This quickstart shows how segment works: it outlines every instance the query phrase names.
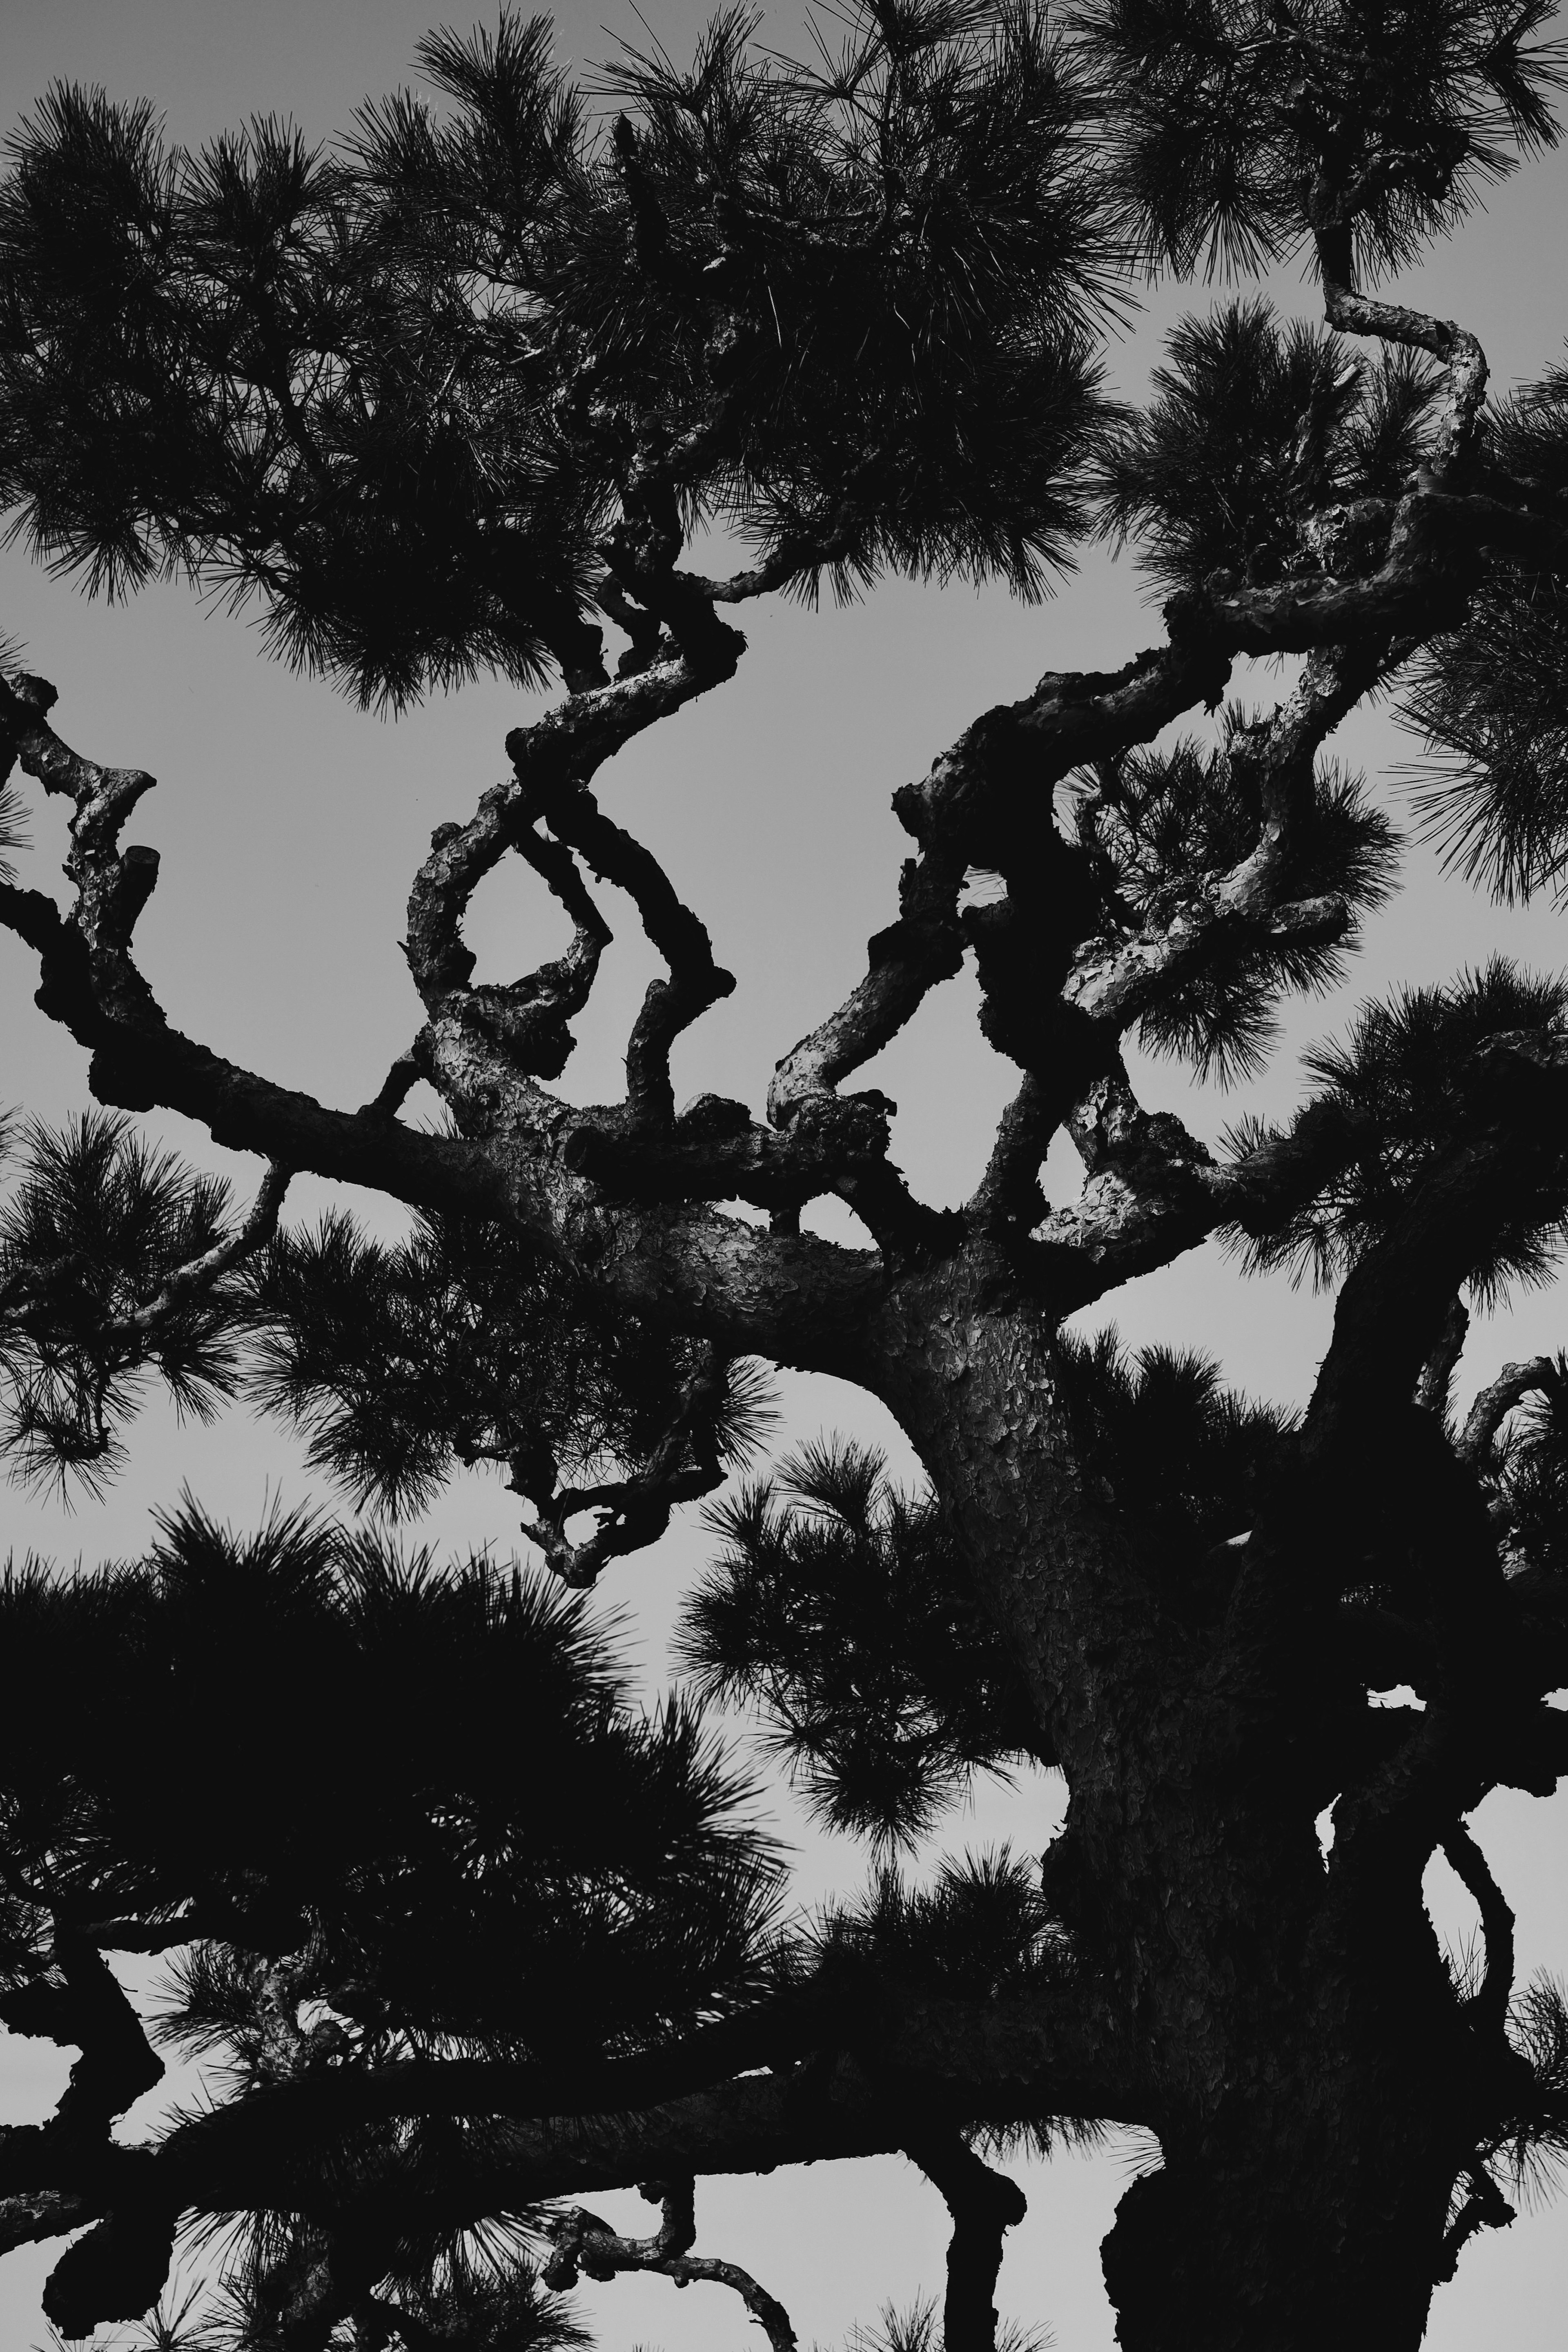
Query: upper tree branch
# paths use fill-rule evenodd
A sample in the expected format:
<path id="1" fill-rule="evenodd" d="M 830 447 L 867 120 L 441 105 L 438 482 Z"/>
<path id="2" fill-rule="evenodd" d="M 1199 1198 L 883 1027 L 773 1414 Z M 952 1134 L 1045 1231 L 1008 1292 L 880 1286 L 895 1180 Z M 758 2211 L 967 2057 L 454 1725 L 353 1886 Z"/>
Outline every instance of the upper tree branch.
<path id="1" fill-rule="evenodd" d="M 1427 463 L 1435 485 L 1459 484 L 1474 461 L 1489 372 L 1485 354 L 1476 336 L 1454 322 L 1366 297 L 1353 286 L 1353 208 L 1341 204 L 1339 220 L 1324 221 L 1315 229 L 1315 245 L 1322 280 L 1326 318 L 1335 329 L 1426 351 L 1445 364 L 1448 377 Z"/>
<path id="2" fill-rule="evenodd" d="M 1130 939 L 1089 941 L 1078 950 L 1062 992 L 1064 1003 L 1097 1024 L 1122 1031 L 1164 990 L 1200 964 L 1220 936 L 1252 930 L 1272 938 L 1301 933 L 1331 940 L 1342 935 L 1350 918 L 1339 901 L 1295 903 L 1289 897 L 1289 874 L 1297 839 L 1314 801 L 1314 757 L 1321 744 L 1376 680 L 1384 664 L 1385 646 L 1375 642 L 1314 648 L 1291 695 L 1272 715 L 1241 733 L 1228 756 L 1256 787 L 1260 813 L 1257 841 L 1230 870 L 1206 877 L 1146 932 Z"/>
<path id="3" fill-rule="evenodd" d="M 474 890 L 510 849 L 516 849 L 534 866 L 574 918 L 577 933 L 574 942 L 570 1010 L 579 1009 L 608 930 L 583 887 L 569 851 L 537 835 L 537 822 L 583 792 L 601 765 L 638 734 L 719 683 L 719 675 L 677 657 L 602 689 L 572 698 L 507 740 L 514 775 L 485 793 L 468 823 L 439 827 L 410 892 L 406 949 L 410 969 L 437 1034 L 476 1024 L 476 992 L 468 987 L 475 960 L 462 939 L 462 924 Z M 555 1076 L 571 1048 L 557 1014 L 552 1045 L 553 1066 L 539 1074 Z M 538 1068 L 537 1059 L 518 1056 L 514 1039 L 511 1068 Z M 544 967 L 531 986 L 535 994 L 553 967 Z"/>
<path id="4" fill-rule="evenodd" d="M 680 900 L 656 857 L 632 835 L 605 816 L 584 782 L 555 778 L 546 771 L 537 781 L 540 804 L 555 835 L 583 856 L 594 872 L 626 890 L 636 905 L 647 936 L 666 961 L 669 978 L 650 982 L 626 1051 L 627 1110 L 634 1125 L 667 1128 L 675 1116 L 668 1058 L 676 1038 L 712 1003 L 733 991 L 733 976 L 715 965 L 707 928 Z M 524 775 L 531 772 L 531 730 L 517 730 L 507 738 L 507 751 Z"/>
<path id="5" fill-rule="evenodd" d="M 0 745 L 51 792 L 66 793 L 76 804 L 66 870 L 75 885 L 75 903 L 67 918 L 42 894 L 0 884 L 0 919 L 37 951 L 42 968 L 38 1003 L 93 1055 L 89 1081 L 100 1099 L 136 1110 L 161 1104 L 197 1119 L 226 1147 L 258 1153 L 281 1165 L 369 1185 L 419 1206 L 495 1209 L 500 1185 L 476 1152 L 455 1139 L 415 1134 L 371 1114 L 337 1112 L 232 1064 L 172 1028 L 130 956 L 132 928 L 156 878 L 158 857 L 150 848 L 119 849 L 119 829 L 153 780 L 141 772 L 101 768 L 69 751 L 47 722 L 55 691 L 42 681 L 24 679 L 10 687 L 0 679 Z"/>
<path id="6" fill-rule="evenodd" d="M 914 1013 L 931 986 L 959 970 L 964 944 L 957 916 L 957 897 L 970 868 L 995 865 L 1024 834 L 1038 847 L 1050 831 L 1053 787 L 1079 765 L 1146 739 L 1198 699 L 1215 701 L 1223 690 L 1229 666 L 1212 653 L 1146 653 L 1118 674 L 1048 674 L 1026 699 L 986 712 L 935 762 L 928 778 L 896 793 L 894 810 L 921 852 L 902 871 L 900 919 L 869 942 L 868 974 L 847 1001 L 779 1062 L 770 1093 L 770 1117 L 786 1128 L 805 1099 L 830 1089 L 889 1043 Z"/>

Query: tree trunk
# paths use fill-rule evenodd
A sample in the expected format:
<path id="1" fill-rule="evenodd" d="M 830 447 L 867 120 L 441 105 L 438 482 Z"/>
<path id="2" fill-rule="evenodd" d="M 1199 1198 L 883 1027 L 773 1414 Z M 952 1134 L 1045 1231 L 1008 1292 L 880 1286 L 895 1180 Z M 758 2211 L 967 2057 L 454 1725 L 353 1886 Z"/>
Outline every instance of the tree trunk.
<path id="1" fill-rule="evenodd" d="M 1246 1675 L 1216 1665 L 1217 1629 L 1136 1545 L 1079 1456 L 1049 1320 L 987 1310 L 984 1275 L 952 1264 L 895 1293 L 879 1327 L 883 1392 L 925 1460 L 973 1578 L 1025 1672 L 1070 1787 L 1064 1832 L 1045 1859 L 1047 1887 L 1093 1962 L 1106 2024 L 1144 2085 L 1164 2164 L 1130 2187 L 1103 2251 L 1121 2344 L 1138 2352 L 1300 2352 L 1363 2342 L 1387 2352 L 1419 2344 L 1440 2263 L 1449 2192 L 1473 2145 L 1480 2061 L 1422 1901 L 1419 1865 L 1341 1884 L 1320 1850 L 1313 1817 L 1337 1791 L 1323 1782 L 1334 1700 L 1297 1661 L 1282 1675 L 1261 1654 Z"/>

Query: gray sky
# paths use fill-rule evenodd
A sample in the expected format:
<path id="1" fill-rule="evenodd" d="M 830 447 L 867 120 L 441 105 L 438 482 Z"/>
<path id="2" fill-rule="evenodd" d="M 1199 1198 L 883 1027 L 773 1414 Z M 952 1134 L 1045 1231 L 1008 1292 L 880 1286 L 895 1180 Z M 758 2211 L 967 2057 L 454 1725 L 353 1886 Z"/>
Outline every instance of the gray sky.
<path id="1" fill-rule="evenodd" d="M 408 879 L 436 822 L 462 816 L 503 768 L 502 737 L 528 710 L 513 689 L 480 685 L 387 726 L 264 659 L 252 629 L 163 587 L 122 608 L 90 605 L 11 551 L 0 555 L 0 624 L 61 691 L 56 724 L 80 751 L 160 776 L 132 830 L 163 853 L 163 879 L 138 931 L 142 963 L 173 1019 L 224 1053 L 336 1103 L 363 1101 L 417 1025 L 418 1007 L 397 950 Z M 847 613 L 759 604 L 743 616 L 752 646 L 736 681 L 631 746 L 606 778 L 607 803 L 658 853 L 741 985 L 681 1043 L 677 1097 L 711 1089 L 760 1104 L 773 1063 L 860 974 L 867 936 L 889 919 L 904 840 L 888 803 L 984 707 L 1024 693 L 1045 668 L 1111 667 L 1160 634 L 1131 565 L 1097 555 L 1044 610 L 1024 611 L 999 593 L 889 585 Z M 57 76 L 154 100 L 177 139 L 195 143 L 255 111 L 289 113 L 316 139 L 345 125 L 356 102 L 398 85 L 438 0 L 0 0 L 5 114 L 20 111 Z M 939 2285 L 946 2222 L 933 2190 L 890 2159 L 707 2186 L 699 2194 L 700 2248 L 747 2263 L 788 2304 L 804 2343 L 837 2344 L 852 2321 Z M 1499 949 L 1541 967 L 1563 960 L 1552 909 L 1503 918 L 1418 851 L 1340 996 L 1289 1008 L 1280 1052 L 1260 1085 L 1221 1097 L 1167 1065 L 1143 1066 L 1143 1093 L 1211 1138 L 1244 1108 L 1277 1112 L 1295 1099 L 1300 1045 L 1341 1025 L 1348 1006 L 1402 980 L 1438 980 Z M 0 1546 L 89 1560 L 134 1551 L 181 1484 L 240 1525 L 310 1490 L 296 1447 L 234 1415 L 209 1431 L 182 1430 L 154 1406 L 134 1431 L 132 1468 L 105 1503 L 66 1511 L 0 1487 Z M 1401 299 L 1459 317 L 1480 335 L 1502 385 L 1557 359 L 1568 324 L 1567 169 L 1556 156 L 1525 170 L 1450 248 L 1401 283 Z M 1279 1281 L 1244 1283 L 1208 1248 L 1117 1296 L 1113 1314 L 1127 1338 L 1200 1345 L 1252 1392 L 1300 1399 L 1327 1339 L 1329 1306 Z M 980 1170 L 1009 1076 L 975 1032 L 969 975 L 941 990 L 865 1078 L 900 1101 L 894 1154 L 928 1198 L 960 1198 Z M 1004 2313 L 1052 2325 L 1064 2352 L 1101 2352 L 1112 2340 L 1096 2249 L 1139 2149 L 1027 2169 L 1030 2218 L 1010 2240 L 999 2293 Z M 1568 2280 L 1568 2211 L 1559 2209 L 1474 2242 L 1437 2305 L 1429 2344 L 1467 2352 L 1506 2333 L 1513 2352 L 1556 2352 Z M 1521 1969 L 1568 1967 L 1568 1802 L 1496 1796 L 1476 1824 L 1520 1918 Z M 84 1058 L 31 1007 L 36 968 L 7 934 L 1 937 L 0 978 L 7 1020 L 0 1097 L 51 1120 L 86 1103 Z M 731 2346 L 742 2315 L 723 2293 L 626 2279 L 586 2293 L 605 2345 Z M 614 1097 L 626 1027 L 654 964 L 626 909 L 563 1087 L 582 1101 Z M 468 929 L 482 976 L 509 977 L 551 950 L 560 919 L 528 874 L 505 868 L 483 886 Z M 666 1626 L 702 1539 L 690 1525 L 606 1577 L 607 1598 L 634 1612 L 641 1667 L 658 1683 Z M 1568 1340 L 1555 1289 L 1473 1330 L 1460 1377 L 1472 1389 L 1510 1357 Z M 1045 1843 L 1059 1810 L 1059 1789 L 1043 1781 L 1010 1795 L 984 1791 L 943 1842 Z M 790 1434 L 835 1426 L 878 1438 L 907 1467 L 907 1448 L 879 1409 L 834 1381 L 791 1377 L 784 1385 Z M 496 1485 L 474 1476 L 450 1490 L 424 1529 L 443 1546 L 516 1548 L 516 1507 Z M 625 0 L 577 0 L 556 13 L 561 56 L 589 62 L 643 35 Z M 0 2035 L 0 2095 L 7 2119 L 29 2119 L 52 2099 L 57 2074 L 34 2048 Z M 0 2325 L 18 2347 L 44 2338 L 35 2299 L 48 2258 L 28 2251 L 0 2264 Z M 1137 394 L 1168 320 L 1209 299 L 1162 289 L 1111 363 L 1118 388 Z M 1411 749 L 1377 712 L 1352 719 L 1333 749 L 1352 764 L 1385 775 Z M 865 1858 L 814 1841 L 786 1806 L 808 1896 L 860 1876 Z M 172 1144 L 251 1191 L 258 1171 L 173 1117 L 157 1123 Z M 650 22 L 678 56 L 709 13 L 692 0 L 647 0 Z M 57 805 L 37 813 L 26 879 L 54 887 L 64 824 Z M 1446 1933 L 1463 1935 L 1466 1902 L 1436 1864 L 1429 1887 Z M 763 37 L 798 47 L 800 15 L 770 11 Z M 299 1184 L 290 1213 L 315 1215 L 331 1192 Z M 628 2226 L 650 2218 L 631 2196 L 603 2202 Z M 1275 299 L 1310 313 L 1310 289 L 1283 280 Z M 1246 689 L 1267 705 L 1284 689 L 1271 671 Z M 1054 1161 L 1055 1198 L 1075 1180 Z"/>

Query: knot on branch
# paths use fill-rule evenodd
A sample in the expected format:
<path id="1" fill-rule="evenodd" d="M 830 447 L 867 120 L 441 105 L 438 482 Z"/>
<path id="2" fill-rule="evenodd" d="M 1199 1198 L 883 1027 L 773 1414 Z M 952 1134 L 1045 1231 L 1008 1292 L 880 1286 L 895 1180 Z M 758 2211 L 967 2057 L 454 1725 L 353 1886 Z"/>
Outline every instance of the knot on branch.
<path id="1" fill-rule="evenodd" d="M 679 1199 L 742 1199 L 769 1210 L 789 1211 L 886 1165 L 894 1104 L 877 1092 L 843 1097 L 823 1094 L 797 1102 L 784 1134 L 752 1121 L 745 1105 L 711 1095 L 700 1097 L 667 1129 L 647 1128 L 624 1113 L 602 1113 L 570 1129 L 561 1146 L 563 1166 L 612 1196 L 647 1203 Z"/>

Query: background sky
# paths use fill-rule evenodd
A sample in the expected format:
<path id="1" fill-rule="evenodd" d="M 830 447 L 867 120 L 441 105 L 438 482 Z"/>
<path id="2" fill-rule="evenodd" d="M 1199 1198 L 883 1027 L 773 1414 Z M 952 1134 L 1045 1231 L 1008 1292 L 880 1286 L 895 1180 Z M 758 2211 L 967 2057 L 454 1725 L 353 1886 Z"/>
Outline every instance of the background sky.
<path id="1" fill-rule="evenodd" d="M 463 817 L 504 768 L 503 737 L 530 708 L 513 688 L 481 684 L 387 725 L 265 659 L 252 628 L 168 587 L 121 607 L 93 606 L 12 549 L 0 554 L 0 627 L 60 689 L 58 728 L 81 751 L 159 776 L 132 830 L 163 853 L 163 877 L 137 933 L 142 963 L 174 1023 L 239 1061 L 344 1106 L 370 1097 L 420 1018 L 398 947 L 408 881 L 436 823 Z M 1024 694 L 1045 668 L 1112 667 L 1161 634 L 1131 565 L 1100 552 L 1034 612 L 996 593 L 889 583 L 848 612 L 759 604 L 742 615 L 752 644 L 737 680 L 632 745 L 605 776 L 606 805 L 654 847 L 741 984 L 677 1049 L 677 1099 L 711 1089 L 761 1106 L 773 1064 L 861 974 L 867 937 L 889 919 L 904 840 L 889 803 L 983 708 Z M 428 0 L 0 0 L 0 115 L 10 121 L 58 77 L 153 100 L 176 139 L 195 145 L 256 111 L 292 115 L 313 140 L 346 127 L 356 103 L 407 81 L 416 39 L 441 14 Z M 698 2249 L 746 2263 L 789 2305 L 803 2345 L 835 2346 L 885 2302 L 940 2289 L 947 2219 L 933 2191 L 899 2159 L 702 2185 Z M 1229 1095 L 1194 1087 L 1174 1065 L 1142 1065 L 1141 1091 L 1212 1139 L 1245 1108 L 1279 1114 L 1297 1098 L 1299 1048 L 1398 982 L 1440 980 L 1499 950 L 1549 969 L 1565 956 L 1554 910 L 1500 913 L 1412 845 L 1404 885 L 1335 996 L 1289 1006 L 1279 1054 L 1263 1080 Z M 231 1415 L 210 1430 L 182 1429 L 154 1404 L 133 1431 L 132 1469 L 103 1503 L 64 1507 L 0 1487 L 0 1548 L 89 1562 L 137 1551 L 182 1485 L 239 1526 L 317 1492 L 287 1434 Z M 1568 324 L 1567 163 L 1558 155 L 1527 167 L 1427 268 L 1401 280 L 1401 299 L 1460 319 L 1481 336 L 1500 387 L 1556 362 Z M 1244 1282 L 1211 1246 L 1121 1292 L 1103 1312 L 1132 1343 L 1158 1338 L 1204 1348 L 1249 1392 L 1300 1402 L 1326 1344 L 1331 1304 L 1278 1280 Z M 969 974 L 945 986 L 863 1078 L 899 1101 L 894 1153 L 927 1199 L 962 1199 L 978 1176 L 1011 1076 L 973 1029 L 977 992 Z M 1097 2249 L 1126 2180 L 1152 2154 L 1132 2140 L 1022 2171 L 1031 2211 L 1009 2242 L 998 2295 L 1005 2315 L 1051 2326 L 1063 2352 L 1104 2352 L 1113 2339 Z M 1557 2352 L 1568 2278 L 1568 2207 L 1474 2241 L 1436 2306 L 1429 2345 L 1469 2352 L 1505 2335 L 1513 2352 Z M 1475 1824 L 1518 1916 L 1521 1972 L 1568 1967 L 1568 1801 L 1496 1796 Z M 0 1099 L 52 1120 L 86 1104 L 85 1057 L 31 1006 L 37 965 L 9 935 L 0 935 Z M 744 2315 L 726 2293 L 630 2278 L 581 2294 L 605 2346 L 733 2347 Z M 583 1102 L 616 1097 L 626 1028 L 655 964 L 626 906 L 562 1089 Z M 668 1624 L 704 1540 L 691 1522 L 602 1580 L 647 1688 L 661 1685 Z M 507 866 L 482 885 L 468 928 L 483 978 L 508 979 L 564 943 L 560 914 L 529 873 Z M 833 1428 L 876 1439 L 910 1477 L 909 1449 L 881 1411 L 839 1382 L 792 1375 L 780 1383 L 787 1439 Z M 1060 1784 L 1041 1780 L 1010 1792 L 988 1784 L 937 1845 L 1013 1839 L 1038 1852 L 1060 1817 Z M 1467 1396 L 1509 1358 L 1568 1342 L 1557 1287 L 1473 1328 L 1458 1379 Z M 518 1549 L 515 1499 L 477 1475 L 456 1485 L 418 1531 L 442 1549 Z M 585 68 L 647 37 L 626 0 L 572 0 L 555 12 L 559 55 Z M 1168 323 L 1210 291 L 1158 288 L 1110 357 L 1114 387 L 1138 397 Z M 64 2069 L 47 2050 L 0 2034 L 0 2114 L 20 2122 L 47 2112 Z M 1412 746 L 1380 710 L 1354 717 L 1332 750 L 1378 777 L 1397 818 Z M 45 2341 L 36 2296 L 53 2252 L 28 2249 L 0 2263 L 0 2330 L 8 2347 Z M 864 1874 L 865 1856 L 820 1839 L 780 1791 L 807 1901 Z M 226 1171 L 247 1199 L 258 1171 L 171 1116 L 150 1123 L 191 1160 Z M 37 811 L 26 879 L 55 887 L 65 821 L 58 803 Z M 679 58 L 709 13 L 700 0 L 645 0 L 653 30 Z M 1441 1862 L 1427 1886 L 1442 1932 L 1462 1941 L 1474 1914 Z M 799 52 L 803 16 L 794 5 L 768 12 L 763 38 Z M 334 1195 L 313 1179 L 294 1186 L 289 1213 L 314 1218 Z M 599 2203 L 622 2226 L 650 2227 L 654 2215 L 631 2194 Z M 1284 276 L 1270 289 L 1282 309 L 1313 315 L 1312 289 Z M 1243 685 L 1265 707 L 1289 688 L 1289 669 L 1268 668 Z M 1053 1200 L 1077 1189 L 1070 1151 L 1047 1171 Z M 826 1208 L 815 1222 L 850 1239 L 853 1222 Z M 385 1230 L 396 1215 L 357 1202 Z"/>

